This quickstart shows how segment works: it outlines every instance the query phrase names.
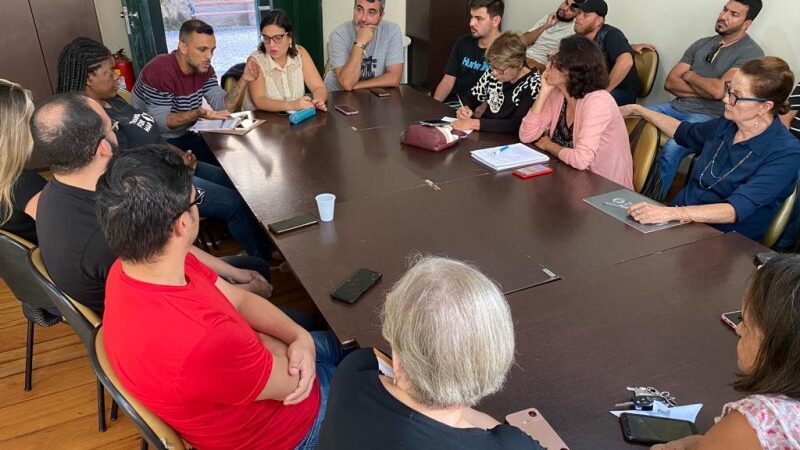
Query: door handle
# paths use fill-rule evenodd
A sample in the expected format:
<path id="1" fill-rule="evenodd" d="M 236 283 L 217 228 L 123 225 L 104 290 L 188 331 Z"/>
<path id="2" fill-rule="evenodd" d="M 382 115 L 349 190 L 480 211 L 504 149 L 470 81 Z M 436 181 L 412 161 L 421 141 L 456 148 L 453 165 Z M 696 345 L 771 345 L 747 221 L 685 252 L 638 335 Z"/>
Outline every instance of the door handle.
<path id="1" fill-rule="evenodd" d="M 132 31 L 135 27 L 135 24 L 130 19 L 138 19 L 140 14 L 136 11 L 132 11 L 127 8 L 127 6 L 123 6 L 123 10 L 121 11 L 120 16 L 124 21 L 126 26 L 126 30 L 129 35 L 131 35 Z"/>

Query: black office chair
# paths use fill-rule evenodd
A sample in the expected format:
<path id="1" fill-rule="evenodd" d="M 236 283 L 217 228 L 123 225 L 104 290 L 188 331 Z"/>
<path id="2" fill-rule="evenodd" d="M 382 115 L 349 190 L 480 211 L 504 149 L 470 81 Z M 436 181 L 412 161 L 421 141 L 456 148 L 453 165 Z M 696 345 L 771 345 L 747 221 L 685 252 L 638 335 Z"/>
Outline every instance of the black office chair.
<path id="1" fill-rule="evenodd" d="M 16 298 L 20 301 L 23 315 L 27 320 L 26 357 L 25 363 L 24 386 L 24 391 L 30 391 L 32 387 L 32 373 L 34 334 L 34 324 L 44 327 L 48 327 L 61 323 L 61 317 L 47 311 L 54 308 L 46 294 L 38 284 L 33 273 L 27 263 L 27 255 L 30 249 L 35 247 L 32 243 L 12 233 L 0 230 L 0 276 L 7 284 Z"/>
<path id="2" fill-rule="evenodd" d="M 184 450 L 188 448 L 178 433 L 154 414 L 123 387 L 111 366 L 104 348 L 102 326 L 98 326 L 93 331 L 95 335 L 89 354 L 94 372 L 115 401 L 132 420 L 142 436 L 141 449 L 145 450 L 151 445 L 158 450 Z"/>
<path id="3" fill-rule="evenodd" d="M 55 286 L 44 265 L 39 248 L 32 248 L 28 254 L 28 262 L 37 282 L 44 290 L 51 301 L 61 313 L 66 321 L 81 340 L 88 350 L 94 346 L 94 337 L 95 329 L 101 325 L 101 319 L 97 313 L 72 299 Z M 105 398 L 103 386 L 99 378 L 96 383 L 97 391 L 98 423 L 98 428 L 101 433 L 106 430 L 105 413 Z M 111 410 L 111 421 L 116 420 L 118 408 L 114 401 Z"/>

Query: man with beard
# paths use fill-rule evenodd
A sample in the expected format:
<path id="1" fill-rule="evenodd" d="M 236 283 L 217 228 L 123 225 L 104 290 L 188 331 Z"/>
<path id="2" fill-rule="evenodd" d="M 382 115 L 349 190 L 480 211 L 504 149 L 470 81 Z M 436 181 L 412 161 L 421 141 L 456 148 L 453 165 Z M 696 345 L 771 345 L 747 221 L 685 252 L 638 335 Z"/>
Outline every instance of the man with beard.
<path id="1" fill-rule="evenodd" d="M 355 0 L 352 22 L 346 22 L 335 28 L 329 35 L 329 70 L 325 78 L 325 85 L 329 92 L 344 90 L 349 91 L 356 89 L 398 87 L 402 78 L 404 60 L 402 32 L 397 24 L 382 20 L 385 12 L 385 0 Z"/>
<path id="2" fill-rule="evenodd" d="M 617 28 L 605 23 L 608 7 L 604 0 L 585 0 L 581 2 L 574 2 L 571 7 L 577 11 L 574 28 L 575 33 L 597 43 L 606 58 L 609 74 L 609 86 L 605 89 L 611 93 L 618 105 L 635 103 L 640 85 L 633 57 L 633 50 L 623 32 Z"/>
<path id="3" fill-rule="evenodd" d="M 681 59 L 670 71 L 665 82 L 665 89 L 677 97 L 670 102 L 648 105 L 649 109 L 665 114 L 682 121 L 700 122 L 719 117 L 724 112 L 724 106 L 721 101 L 725 92 L 725 83 L 731 79 L 741 65 L 752 59 L 764 56 L 764 52 L 756 42 L 746 33 L 762 7 L 762 0 L 729 0 L 723 7 L 715 26 L 716 35 L 699 39 L 688 48 Z M 658 176 L 656 185 L 647 192 L 655 198 L 662 199 L 668 193 L 681 161 L 692 151 L 677 144 L 674 139 L 670 139 L 662 148 L 657 159 Z"/>
<path id="4" fill-rule="evenodd" d="M 456 42 L 451 52 L 443 77 L 432 97 L 437 100 L 458 105 L 458 98 L 463 99 L 480 78 L 489 68 L 485 58 L 485 52 L 498 36 L 504 10 L 504 2 L 500 0 L 471 0 L 469 4 L 470 18 L 470 34 L 463 35 Z"/>
<path id="5" fill-rule="evenodd" d="M 154 117 L 163 137 L 171 144 L 194 153 L 200 161 L 218 165 L 212 153 L 198 133 L 187 131 L 199 118 L 222 119 L 230 116 L 229 111 L 235 110 L 245 91 L 247 83 L 257 78 L 259 69 L 255 64 L 248 63 L 235 87 L 230 93 L 226 93 L 220 86 L 211 63 L 216 44 L 213 28 L 201 20 L 188 20 L 180 27 L 178 49 L 170 53 L 156 56 L 143 68 L 133 90 L 132 105 Z M 214 110 L 203 108 L 204 98 Z"/>
<path id="6" fill-rule="evenodd" d="M 528 46 L 527 52 L 528 66 L 543 71 L 547 63 L 547 56 L 558 48 L 560 41 L 564 38 L 574 34 L 574 20 L 578 12 L 572 7 L 576 0 L 563 0 L 556 11 L 543 17 L 527 32 L 522 35 L 523 42 Z"/>

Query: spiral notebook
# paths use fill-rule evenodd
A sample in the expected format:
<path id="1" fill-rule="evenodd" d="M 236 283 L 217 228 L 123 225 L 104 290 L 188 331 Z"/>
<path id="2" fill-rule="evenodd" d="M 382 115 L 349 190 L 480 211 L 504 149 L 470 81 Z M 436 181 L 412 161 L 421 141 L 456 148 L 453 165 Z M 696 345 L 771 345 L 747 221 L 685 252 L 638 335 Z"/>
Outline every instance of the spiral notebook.
<path id="1" fill-rule="evenodd" d="M 471 157 L 481 164 L 486 166 L 496 171 L 506 170 L 549 161 L 548 156 L 525 145 L 519 143 L 509 145 L 477 150 L 471 152 Z"/>

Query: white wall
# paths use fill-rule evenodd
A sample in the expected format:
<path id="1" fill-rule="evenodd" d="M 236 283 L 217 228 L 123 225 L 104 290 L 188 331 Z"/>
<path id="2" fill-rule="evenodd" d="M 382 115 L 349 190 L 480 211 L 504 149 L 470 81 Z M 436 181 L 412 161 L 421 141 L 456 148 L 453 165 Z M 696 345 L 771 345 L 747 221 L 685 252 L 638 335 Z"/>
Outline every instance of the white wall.
<path id="1" fill-rule="evenodd" d="M 660 66 L 654 89 L 645 102 L 669 100 L 670 95 L 663 90 L 664 80 L 668 72 L 678 61 L 688 46 L 700 37 L 713 35 L 716 18 L 726 0 L 606 0 L 609 5 L 608 23 L 622 29 L 631 43 L 650 42 L 657 47 L 660 57 Z M 761 46 L 767 55 L 779 56 L 787 61 L 795 72 L 796 78 L 800 79 L 800 43 L 797 38 L 797 22 L 800 18 L 800 2 L 796 0 L 770 0 L 764 2 L 764 7 L 750 29 L 750 34 Z M 506 0 L 506 11 L 504 17 L 504 29 L 526 30 L 542 17 L 556 8 L 560 0 Z"/>
<path id="2" fill-rule="evenodd" d="M 124 49 L 129 58 L 131 56 L 131 52 L 125 25 L 123 20 L 119 16 L 122 9 L 121 0 L 94 0 L 96 10 L 100 28 L 103 44 L 113 52 Z"/>
<path id="3" fill-rule="evenodd" d="M 323 26 L 323 43 L 325 47 L 325 57 L 327 58 L 327 38 L 332 30 L 343 22 L 352 21 L 352 16 L 354 0 L 322 0 Z M 384 19 L 398 24 L 405 35 L 406 28 L 406 0 L 387 0 Z"/>

